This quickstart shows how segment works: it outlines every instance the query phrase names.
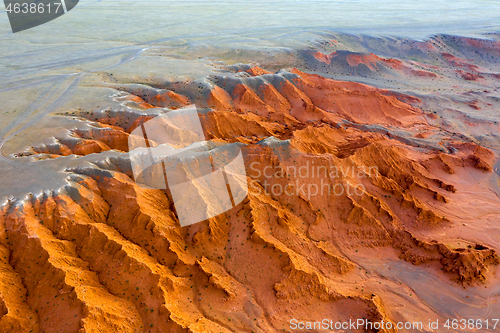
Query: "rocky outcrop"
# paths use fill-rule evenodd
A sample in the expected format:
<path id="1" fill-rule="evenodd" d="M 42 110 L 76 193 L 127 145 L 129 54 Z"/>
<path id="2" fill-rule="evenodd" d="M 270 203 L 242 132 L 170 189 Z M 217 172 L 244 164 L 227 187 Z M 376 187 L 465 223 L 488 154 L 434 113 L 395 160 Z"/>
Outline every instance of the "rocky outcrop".
<path id="1" fill-rule="evenodd" d="M 417 106 L 419 99 L 358 83 L 333 80 L 294 69 L 273 74 L 256 67 L 212 79 L 207 86 L 195 85 L 203 93 L 192 93 L 189 81 L 162 89 L 139 85 L 116 87 L 130 94 L 124 109 L 71 113 L 87 124 L 50 144 L 34 147 L 21 154 L 36 159 L 95 154 L 90 165 L 66 169 L 66 187 L 21 198 L 12 198 L 2 207 L 0 242 L 0 331 L 5 332 L 262 332 L 290 331 L 289 320 L 304 315 L 334 315 L 341 320 L 352 318 L 391 322 L 384 299 L 372 290 L 358 289 L 355 282 L 368 272 L 347 255 L 363 249 L 382 250 L 415 265 L 434 263 L 440 265 L 439 274 L 465 286 L 488 281 L 488 269 L 500 263 L 496 252 L 485 244 L 453 249 L 443 241 L 428 239 L 432 231 L 447 228 L 457 220 L 445 208 L 464 187 L 442 176 L 466 172 L 486 174 L 492 171 L 494 156 L 490 150 L 473 143 L 448 140 L 446 149 L 434 148 L 424 136 L 407 138 L 397 133 L 434 132 Z M 134 182 L 127 153 L 128 136 L 137 127 L 170 108 L 175 109 L 194 102 L 204 108 L 199 114 L 207 138 L 221 144 L 239 142 L 247 169 L 248 197 L 230 211 L 199 223 L 181 228 L 168 191 L 143 188 Z M 375 67 L 373 62 L 350 55 L 349 61 Z M 100 152 L 115 150 L 116 154 L 101 161 Z M 381 284 L 383 279 L 375 274 L 369 277 Z M 331 58 L 317 55 L 321 62 Z"/>

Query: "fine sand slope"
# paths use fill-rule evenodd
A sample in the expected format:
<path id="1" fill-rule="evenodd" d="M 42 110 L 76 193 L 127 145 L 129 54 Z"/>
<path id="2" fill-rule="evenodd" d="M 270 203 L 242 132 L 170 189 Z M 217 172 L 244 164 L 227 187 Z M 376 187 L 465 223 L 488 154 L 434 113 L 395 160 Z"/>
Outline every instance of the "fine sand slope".
<path id="1" fill-rule="evenodd" d="M 39 144 L 16 154 L 17 159 L 38 165 L 78 157 L 91 162 L 65 169 L 66 186 L 21 198 L 12 197 L 2 205 L 0 243 L 0 332 L 266 332 L 291 331 L 290 320 L 319 321 L 326 318 L 335 322 L 363 319 L 373 322 L 426 322 L 457 316 L 495 317 L 498 263 L 500 199 L 490 188 L 496 156 L 493 151 L 438 127 L 431 112 L 423 111 L 420 98 L 364 84 L 335 80 L 293 68 L 273 73 L 258 67 L 228 65 L 226 73 L 199 81 L 180 81 L 159 86 L 114 83 L 115 97 L 123 107 L 111 110 L 73 110 L 61 116 L 80 119 L 87 126 L 73 129 L 68 136 L 56 137 L 52 144 Z M 129 134 L 143 123 L 163 113 L 195 103 L 207 140 L 240 145 L 247 171 L 248 197 L 233 209 L 206 221 L 181 228 L 167 191 L 143 188 L 135 184 L 127 152 Z M 306 52 L 307 61 L 345 68 L 344 74 L 401 71 L 402 75 L 434 78 L 439 75 L 371 54 L 334 52 L 330 54 Z M 475 71 L 448 54 L 442 57 L 469 74 Z M 359 329 L 354 332 L 393 332 L 397 329 Z M 476 309 L 466 315 L 467 305 Z"/>

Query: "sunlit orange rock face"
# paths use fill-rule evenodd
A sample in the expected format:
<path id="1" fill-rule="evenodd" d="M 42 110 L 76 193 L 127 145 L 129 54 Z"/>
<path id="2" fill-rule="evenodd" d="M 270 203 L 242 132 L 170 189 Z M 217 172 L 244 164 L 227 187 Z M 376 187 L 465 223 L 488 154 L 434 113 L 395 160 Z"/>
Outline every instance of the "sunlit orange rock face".
<path id="1" fill-rule="evenodd" d="M 419 267 L 446 285 L 454 284 L 466 287 L 480 284 L 488 287 L 500 259 L 480 233 L 472 235 L 470 241 L 458 239 L 457 233 L 464 224 L 461 208 L 498 215 L 498 198 L 488 197 L 490 207 L 480 207 L 463 199 L 470 195 L 484 196 L 494 161 L 494 153 L 476 144 L 448 139 L 444 145 L 425 140 L 437 129 L 428 124 L 421 109 L 407 103 L 418 103 L 420 99 L 357 83 L 332 80 L 295 69 L 275 74 L 255 67 L 242 79 L 218 78 L 205 92 L 189 94 L 189 89 L 150 91 L 125 89 L 137 107 L 128 112 L 115 111 L 77 114 L 90 125 L 84 130 L 79 130 L 49 146 L 36 146 L 24 153 L 36 158 L 65 158 L 68 154 L 86 155 L 114 149 L 118 154 L 100 163 L 98 153 L 93 167 L 69 168 L 66 188 L 9 202 L 2 207 L 1 222 L 0 332 L 291 332 L 291 319 L 317 321 L 325 318 L 340 322 L 362 319 L 372 322 L 393 322 L 409 319 L 403 313 L 411 313 L 411 320 L 443 319 L 397 279 L 391 279 L 366 266 L 367 260 L 392 267 Z M 182 228 L 166 191 L 139 187 L 134 181 L 126 155 L 129 132 L 165 110 L 157 107 L 179 108 L 190 103 L 209 110 L 199 114 L 207 139 L 223 143 L 240 143 L 247 169 L 248 197 L 240 204 L 222 215 Z M 354 332 L 395 332 L 395 329 L 367 329 L 359 326 Z M 479 230 L 483 222 L 477 219 L 475 228 Z"/>

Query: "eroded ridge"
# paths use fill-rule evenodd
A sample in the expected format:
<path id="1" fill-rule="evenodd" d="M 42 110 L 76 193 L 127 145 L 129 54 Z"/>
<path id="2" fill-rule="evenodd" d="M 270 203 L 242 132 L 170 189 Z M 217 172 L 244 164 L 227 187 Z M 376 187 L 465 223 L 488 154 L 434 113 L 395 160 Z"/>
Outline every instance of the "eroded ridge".
<path id="1" fill-rule="evenodd" d="M 178 82 L 162 88 L 139 85 L 116 85 L 124 109 L 68 113 L 89 123 L 85 130 L 75 129 L 70 137 L 58 138 L 54 144 L 37 146 L 17 155 L 36 164 L 73 154 L 82 156 L 114 149 L 116 153 L 103 158 L 96 153 L 92 165 L 67 169 L 66 187 L 12 200 L 3 206 L 1 221 L 2 280 L 0 284 L 1 331 L 8 332 L 265 332 L 290 331 L 290 318 L 334 318 L 340 321 L 361 317 L 371 321 L 393 321 L 391 306 L 395 302 L 381 289 L 357 286 L 372 281 L 391 286 L 389 279 L 366 269 L 354 259 L 358 251 L 367 255 L 382 252 L 393 259 L 422 266 L 442 278 L 464 286 L 487 283 L 492 269 L 500 260 L 489 244 L 450 245 L 449 240 L 432 234 L 462 223 L 461 217 L 450 213 L 449 207 L 461 203 L 459 195 L 475 186 L 459 181 L 468 177 L 481 182 L 492 172 L 494 155 L 489 149 L 451 137 L 438 143 L 417 134 L 442 132 L 428 123 L 422 110 L 406 101 L 412 98 L 362 84 L 333 80 L 295 70 L 272 73 L 255 66 L 198 82 Z M 193 103 L 203 109 L 199 114 L 207 139 L 223 144 L 239 143 L 247 169 L 248 197 L 234 209 L 203 222 L 181 228 L 167 191 L 141 188 L 134 181 L 127 153 L 128 135 L 142 123 L 158 115 Z M 404 303 L 426 313 L 435 311 L 416 298 L 416 304 Z M 196 161 L 187 162 L 178 171 L 188 173 Z M 403 129 L 409 136 L 397 135 Z"/>

